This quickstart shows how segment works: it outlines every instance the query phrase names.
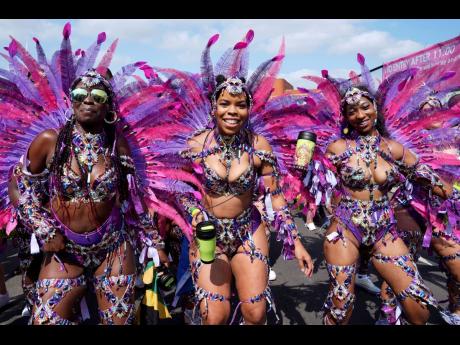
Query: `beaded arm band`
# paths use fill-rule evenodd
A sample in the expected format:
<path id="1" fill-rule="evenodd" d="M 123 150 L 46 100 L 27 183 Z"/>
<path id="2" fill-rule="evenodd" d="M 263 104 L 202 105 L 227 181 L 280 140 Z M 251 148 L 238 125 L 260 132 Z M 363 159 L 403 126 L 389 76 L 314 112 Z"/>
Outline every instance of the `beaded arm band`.
<path id="1" fill-rule="evenodd" d="M 42 245 L 50 240 L 55 236 L 58 226 L 51 212 L 43 207 L 44 201 L 48 199 L 47 190 L 46 186 L 48 182 L 49 172 L 47 169 L 39 174 L 32 174 L 28 172 L 23 164 L 17 164 L 14 169 L 14 173 L 17 180 L 18 189 L 20 195 L 18 205 L 18 213 L 22 222 L 39 240 Z"/>
<path id="2" fill-rule="evenodd" d="M 294 243 L 297 238 L 300 238 L 297 228 L 287 205 L 278 210 L 274 210 L 274 219 L 272 223 L 273 228 L 277 231 L 277 241 L 283 240 L 283 247 L 282 252 L 285 260 L 290 260 L 295 257 L 294 253 L 295 247 Z"/>
<path id="3" fill-rule="evenodd" d="M 278 210 L 273 209 L 272 202 L 272 198 L 282 194 L 282 189 L 280 185 L 280 176 L 276 157 L 273 152 L 261 150 L 257 150 L 253 153 L 262 161 L 271 165 L 274 171 L 270 173 L 262 176 L 274 176 L 276 183 L 276 188 L 272 191 L 268 192 L 265 197 L 265 207 L 268 215 L 264 217 L 266 222 L 272 226 L 277 233 L 277 241 L 283 241 L 283 247 L 282 252 L 285 260 L 290 260 L 295 257 L 294 253 L 295 247 L 294 243 L 297 238 L 300 238 L 297 228 L 287 205 Z"/>
<path id="4" fill-rule="evenodd" d="M 443 201 L 437 210 L 438 217 L 443 217 L 445 221 L 445 234 L 449 236 L 454 236 L 458 239 L 460 239 L 460 191 L 454 188 L 450 197 Z"/>
<path id="5" fill-rule="evenodd" d="M 124 171 L 125 171 L 126 174 L 134 174 L 135 172 L 135 166 L 134 161 L 130 156 L 124 155 L 120 155 L 119 159 Z"/>
<path id="6" fill-rule="evenodd" d="M 163 240 L 160 235 L 155 221 L 149 213 L 145 213 L 139 216 L 140 223 L 145 231 L 140 232 L 140 238 L 143 243 L 149 247 L 154 247 L 158 249 L 163 249 L 165 245 Z"/>
<path id="7" fill-rule="evenodd" d="M 261 161 L 267 163 L 272 166 L 273 170 L 273 171 L 270 175 L 274 177 L 278 183 L 279 179 L 280 181 L 280 176 L 278 164 L 276 156 L 273 152 L 264 150 L 254 150 L 254 155 L 258 157 Z"/>
<path id="8" fill-rule="evenodd" d="M 141 229 L 139 230 L 138 236 L 145 249 L 152 248 L 160 249 L 164 248 L 164 241 L 160 235 L 155 221 L 151 215 L 145 210 L 141 200 L 144 197 L 139 188 L 139 182 L 136 174 L 135 163 L 131 156 L 124 155 L 120 155 L 119 159 L 128 182 L 129 194 L 129 199 L 126 204 L 125 202 L 124 211 L 128 216 L 127 208 L 131 209 L 135 213 L 135 217 L 129 217 L 131 221 L 135 221 L 133 225 Z"/>

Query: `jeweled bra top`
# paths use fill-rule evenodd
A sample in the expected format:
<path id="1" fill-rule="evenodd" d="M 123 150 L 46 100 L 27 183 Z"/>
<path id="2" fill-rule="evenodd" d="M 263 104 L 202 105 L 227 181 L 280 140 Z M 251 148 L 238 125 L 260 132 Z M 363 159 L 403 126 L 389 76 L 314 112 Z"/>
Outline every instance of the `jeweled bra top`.
<path id="1" fill-rule="evenodd" d="M 351 189 L 360 190 L 367 189 L 370 185 L 375 185 L 380 189 L 385 189 L 390 187 L 401 181 L 400 169 L 406 168 L 403 162 L 394 160 L 390 155 L 380 149 L 381 136 L 360 136 L 355 139 L 356 145 L 355 149 L 351 147 L 348 139 L 346 139 L 346 150 L 342 153 L 338 155 L 330 154 L 329 158 L 334 165 L 337 166 L 340 176 L 343 185 Z M 385 160 L 391 167 L 389 171 L 386 171 L 386 181 L 382 184 L 377 184 L 372 181 L 372 176 L 366 173 L 365 169 L 361 166 L 355 167 L 347 164 L 350 157 L 356 153 L 358 156 L 358 164 L 360 159 L 369 166 L 371 160 L 375 165 L 378 156 Z"/>
<path id="2" fill-rule="evenodd" d="M 106 137 L 104 134 L 100 134 L 92 135 L 88 133 L 82 134 L 74 129 L 72 136 L 72 145 L 70 158 L 67 163 L 63 165 L 62 170 L 63 174 L 60 182 L 64 197 L 71 202 L 81 202 L 86 203 L 91 202 L 101 202 L 113 199 L 117 193 L 118 179 L 114 166 L 110 166 L 111 159 L 107 148 Z M 90 179 L 92 168 L 98 162 L 100 155 L 104 155 L 105 165 L 105 172 L 100 175 L 91 183 Z M 82 176 L 74 171 L 70 165 L 74 157 L 77 162 L 81 171 L 86 173 L 88 178 L 85 182 Z M 84 185 L 86 182 L 86 189 Z"/>
<path id="3" fill-rule="evenodd" d="M 272 152 L 268 152 L 263 150 L 256 150 L 250 145 L 251 141 L 248 132 L 242 131 L 243 132 L 229 138 L 223 138 L 219 135 L 214 135 L 217 145 L 208 149 L 204 149 L 208 136 L 205 140 L 203 147 L 203 151 L 199 153 L 191 153 L 187 156 L 194 160 L 201 157 L 201 164 L 203 168 L 202 182 L 205 189 L 212 194 L 217 195 L 240 195 L 245 193 L 255 187 L 258 178 L 257 173 L 254 167 L 254 155 L 260 159 L 268 162 L 276 167 L 276 159 Z M 234 159 L 240 160 L 244 152 L 247 152 L 249 157 L 249 165 L 241 175 L 233 181 L 228 180 L 231 164 Z M 205 158 L 215 153 L 220 156 L 220 161 L 226 166 L 226 176 L 222 177 L 206 163 Z"/>

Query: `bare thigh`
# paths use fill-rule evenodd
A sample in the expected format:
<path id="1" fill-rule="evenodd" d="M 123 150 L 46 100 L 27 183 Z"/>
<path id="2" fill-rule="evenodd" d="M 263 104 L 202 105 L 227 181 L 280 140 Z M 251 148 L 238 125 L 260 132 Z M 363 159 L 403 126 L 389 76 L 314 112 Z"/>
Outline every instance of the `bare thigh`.
<path id="1" fill-rule="evenodd" d="M 214 301 L 207 299 L 200 300 L 200 311 L 204 324 L 221 324 L 226 322 L 230 314 L 230 304 L 229 300 L 230 296 L 232 275 L 230 263 L 228 257 L 217 248 L 216 258 L 213 263 L 207 264 L 202 263 L 196 280 L 194 283 L 199 287 L 211 293 L 221 295 L 225 297 L 225 301 Z M 195 262 L 200 260 L 200 253 L 194 242 L 192 241 L 189 252 L 189 258 L 191 263 Z"/>
<path id="2" fill-rule="evenodd" d="M 231 267 L 234 275 L 237 290 L 240 301 L 247 301 L 251 298 L 263 293 L 268 284 L 268 267 L 266 263 L 256 258 L 251 262 L 251 257 L 243 252 L 250 252 L 250 246 L 247 242 L 238 248 L 237 252 L 231 260 Z M 244 319 L 246 323 L 261 323 L 265 322 L 266 299 L 262 297 L 259 302 L 251 303 L 243 303 L 241 307 Z M 253 238 L 256 249 L 258 251 L 266 257 L 268 256 L 268 241 L 265 229 L 265 224 L 262 222 L 253 235 Z"/>
<path id="3" fill-rule="evenodd" d="M 448 240 L 444 238 L 435 238 L 433 237 L 431 242 L 434 250 L 439 256 L 444 257 L 448 256 L 453 255 L 460 252 L 460 244 L 456 243 L 454 240 L 450 239 Z M 457 256 L 457 259 L 449 260 L 443 260 L 443 264 L 452 276 L 457 282 L 460 281 L 460 261 Z"/>
<path id="4" fill-rule="evenodd" d="M 372 259 L 374 266 L 378 272 L 396 294 L 398 294 L 406 289 L 411 283 L 413 278 L 410 276 L 402 269 L 391 262 L 380 262 L 374 256 Z M 404 255 L 408 257 L 407 265 L 413 269 L 416 269 L 415 265 L 409 255 L 409 250 L 401 238 L 394 240 L 391 234 L 388 234 L 374 245 L 374 254 L 380 254 L 386 256 L 396 257 Z M 413 299 L 409 297 L 400 303 L 401 304 L 407 317 L 411 323 L 424 324 L 427 320 L 429 316 L 429 312 L 427 308 L 418 303 Z M 385 239 L 386 245 L 382 244 Z"/>
<path id="5" fill-rule="evenodd" d="M 355 264 L 359 257 L 359 248 L 360 244 L 356 238 L 350 230 L 346 229 L 343 232 L 343 236 L 345 240 L 336 238 L 332 241 L 327 240 L 327 236 L 337 231 L 337 221 L 334 220 L 330 225 L 328 229 L 325 234 L 325 239 L 323 244 L 323 248 L 326 261 L 331 264 L 344 266 L 345 265 L 350 265 Z"/>

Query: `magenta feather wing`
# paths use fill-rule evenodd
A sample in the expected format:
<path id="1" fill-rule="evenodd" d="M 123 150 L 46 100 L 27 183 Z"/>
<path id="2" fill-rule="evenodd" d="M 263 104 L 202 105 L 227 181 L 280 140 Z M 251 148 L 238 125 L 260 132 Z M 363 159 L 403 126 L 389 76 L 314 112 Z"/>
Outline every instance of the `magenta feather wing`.
<path id="1" fill-rule="evenodd" d="M 263 106 L 270 96 L 272 92 L 274 83 L 281 67 L 282 59 L 279 59 L 273 63 L 266 74 L 261 81 L 256 91 L 253 95 L 254 107 L 254 112 L 259 108 L 257 107 Z M 283 37 L 277 56 L 285 56 L 285 41 Z"/>
<path id="2" fill-rule="evenodd" d="M 117 46 L 119 40 L 115 39 L 107 50 L 106 52 L 99 63 L 96 69 L 100 74 L 105 75 L 109 66 L 111 62 Z"/>

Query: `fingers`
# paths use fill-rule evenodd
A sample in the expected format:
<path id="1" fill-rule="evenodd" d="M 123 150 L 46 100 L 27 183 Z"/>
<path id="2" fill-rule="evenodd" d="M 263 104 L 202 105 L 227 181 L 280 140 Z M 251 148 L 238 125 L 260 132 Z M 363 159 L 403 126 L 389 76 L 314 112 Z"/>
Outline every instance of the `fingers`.
<path id="1" fill-rule="evenodd" d="M 302 255 L 298 260 L 298 262 L 300 269 L 305 275 L 305 276 L 309 278 L 312 276 L 313 272 L 313 263 L 310 256 L 308 255 Z"/>
<path id="2" fill-rule="evenodd" d="M 198 224 L 203 221 L 204 221 L 204 218 L 202 214 L 200 213 L 196 215 L 192 220 L 192 226 L 195 230 L 197 225 Z"/>
<path id="3" fill-rule="evenodd" d="M 196 216 L 197 222 L 198 223 L 199 223 L 203 221 L 204 221 L 204 217 L 202 213 L 200 213 Z"/>
<path id="4" fill-rule="evenodd" d="M 305 275 L 310 278 L 311 276 L 312 278 L 313 270 L 313 263 L 310 256 L 307 256 L 306 261 Z"/>

